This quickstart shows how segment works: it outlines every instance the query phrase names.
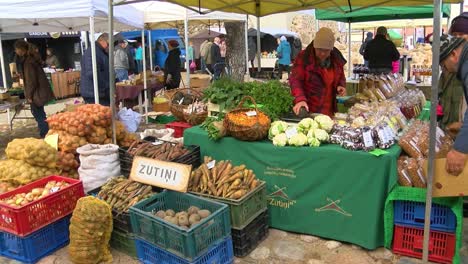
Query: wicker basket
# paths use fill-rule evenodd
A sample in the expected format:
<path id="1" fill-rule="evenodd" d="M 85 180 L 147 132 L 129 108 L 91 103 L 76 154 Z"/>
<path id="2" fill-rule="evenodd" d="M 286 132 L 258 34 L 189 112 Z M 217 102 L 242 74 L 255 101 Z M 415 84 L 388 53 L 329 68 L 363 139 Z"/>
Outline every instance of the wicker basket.
<path id="1" fill-rule="evenodd" d="M 193 97 L 191 103 L 193 103 L 197 99 L 201 99 L 201 94 L 198 92 L 192 89 L 188 88 L 181 88 L 174 92 L 171 97 L 170 110 L 173 115 L 179 120 L 184 122 L 188 121 L 185 119 L 184 110 L 189 106 L 187 105 L 179 104 L 173 102 L 175 97 L 179 94 L 186 95 L 191 94 Z"/>
<path id="2" fill-rule="evenodd" d="M 153 111 L 158 112 L 169 112 L 170 110 L 170 99 L 167 95 L 163 89 L 162 93 L 158 94 L 153 98 L 162 97 L 166 99 L 166 102 L 158 103 L 154 103 L 153 101 Z"/>
<path id="3" fill-rule="evenodd" d="M 249 96 L 245 96 L 239 104 L 237 108 L 227 113 L 224 122 L 229 134 L 234 137 L 240 140 L 247 141 L 255 141 L 264 139 L 267 136 L 271 121 L 268 116 L 259 110 L 258 111 L 257 105 L 254 99 Z M 252 112 L 252 111 L 256 112 L 256 116 L 252 116 L 249 118 L 256 118 L 256 122 L 250 126 L 245 126 L 237 124 L 232 120 L 231 116 L 236 113 L 243 113 L 247 115 L 247 112 Z M 255 106 L 255 108 L 242 108 L 243 105 L 246 99 L 250 99 Z M 263 115 L 268 120 L 266 124 L 261 124 L 259 120 L 259 115 Z"/>

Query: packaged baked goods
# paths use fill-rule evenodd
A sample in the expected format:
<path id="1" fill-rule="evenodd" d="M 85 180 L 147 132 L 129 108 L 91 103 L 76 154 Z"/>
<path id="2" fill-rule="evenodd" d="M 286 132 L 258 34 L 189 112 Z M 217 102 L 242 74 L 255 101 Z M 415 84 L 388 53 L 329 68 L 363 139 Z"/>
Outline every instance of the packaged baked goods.
<path id="1" fill-rule="evenodd" d="M 426 178 L 422 169 L 417 160 L 413 158 L 411 158 L 407 160 L 407 170 L 412 182 L 414 187 L 421 188 L 425 188 L 427 187 L 427 183 Z"/>
<path id="2" fill-rule="evenodd" d="M 407 157 L 405 156 L 401 156 L 398 160 L 397 173 L 398 171 L 398 181 L 399 185 L 408 187 L 412 187 L 413 185 L 411 179 L 407 170 Z"/>
<path id="3" fill-rule="evenodd" d="M 361 135 L 363 146 L 363 150 L 368 152 L 374 150 L 376 147 L 374 142 L 373 131 L 370 127 L 366 126 L 361 129 Z"/>

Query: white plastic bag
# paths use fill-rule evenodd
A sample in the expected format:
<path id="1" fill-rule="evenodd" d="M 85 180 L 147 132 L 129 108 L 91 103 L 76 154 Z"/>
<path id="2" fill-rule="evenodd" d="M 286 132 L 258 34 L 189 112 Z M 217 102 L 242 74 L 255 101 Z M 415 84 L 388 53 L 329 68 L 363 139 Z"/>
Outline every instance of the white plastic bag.
<path id="1" fill-rule="evenodd" d="M 80 154 L 80 166 L 78 170 L 80 180 L 82 180 L 85 192 L 87 192 L 103 185 L 109 178 L 121 175 L 120 168 L 120 163 L 118 151 L 119 147 L 113 144 L 102 145 L 92 144 L 87 144 L 77 149 L 77 153 Z"/>
<path id="2" fill-rule="evenodd" d="M 140 114 L 136 112 L 131 109 L 128 109 L 125 107 L 118 112 L 118 118 L 124 125 L 128 132 L 132 133 L 136 132 L 141 121 L 141 114 Z"/>

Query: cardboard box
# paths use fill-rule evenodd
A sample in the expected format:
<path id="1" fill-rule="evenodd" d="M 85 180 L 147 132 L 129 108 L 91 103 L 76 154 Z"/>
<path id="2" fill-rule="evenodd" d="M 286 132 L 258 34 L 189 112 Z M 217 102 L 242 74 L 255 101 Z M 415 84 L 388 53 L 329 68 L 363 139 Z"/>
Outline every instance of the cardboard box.
<path id="1" fill-rule="evenodd" d="M 446 158 L 434 159 L 435 165 L 433 184 L 433 197 L 453 197 L 464 196 L 468 195 L 468 170 L 465 165 L 464 171 L 460 175 L 456 176 L 449 174 L 446 170 Z M 426 175 L 428 175 L 428 161 L 426 160 L 424 164 L 424 170 Z"/>

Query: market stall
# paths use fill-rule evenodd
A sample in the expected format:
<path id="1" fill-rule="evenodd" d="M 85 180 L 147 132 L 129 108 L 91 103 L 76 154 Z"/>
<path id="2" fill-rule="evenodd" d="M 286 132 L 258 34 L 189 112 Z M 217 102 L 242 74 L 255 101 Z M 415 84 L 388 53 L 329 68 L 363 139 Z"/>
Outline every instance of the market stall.
<path id="1" fill-rule="evenodd" d="M 65 98 L 73 96 L 77 96 L 80 92 L 79 90 L 80 76 L 80 71 L 69 71 L 65 72 L 58 72 L 50 73 L 54 94 L 57 99 Z"/>
<path id="2" fill-rule="evenodd" d="M 318 148 L 297 148 L 293 147 L 281 148 L 275 147 L 269 141 L 253 142 L 244 142 L 231 138 L 225 138 L 216 143 L 209 139 L 206 132 L 198 127 L 186 129 L 184 135 L 184 144 L 189 145 L 196 144 L 200 146 L 202 156 L 209 155 L 221 160 L 229 159 L 238 164 L 243 164 L 255 171 L 259 179 L 266 181 L 269 206 L 270 226 L 280 229 L 319 236 L 352 243 L 370 249 L 374 249 L 384 245 L 383 228 L 383 212 L 386 196 L 397 182 L 396 161 L 400 153 L 400 148 L 396 146 L 390 149 L 388 154 L 379 157 L 366 153 L 357 153 L 345 150 L 335 145 L 328 145 Z"/>

